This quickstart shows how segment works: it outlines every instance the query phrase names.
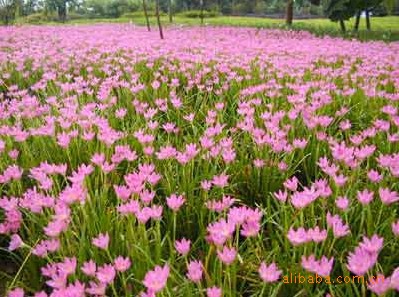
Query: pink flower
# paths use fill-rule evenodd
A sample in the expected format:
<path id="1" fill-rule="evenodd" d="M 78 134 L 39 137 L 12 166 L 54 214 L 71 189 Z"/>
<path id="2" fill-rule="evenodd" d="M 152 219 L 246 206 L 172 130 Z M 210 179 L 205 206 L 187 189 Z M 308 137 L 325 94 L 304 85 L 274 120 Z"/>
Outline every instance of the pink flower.
<path id="1" fill-rule="evenodd" d="M 297 209 L 302 209 L 309 205 L 318 198 L 319 193 L 312 187 L 313 188 L 306 188 L 301 192 L 294 192 L 291 197 L 291 202 L 293 206 Z"/>
<path id="2" fill-rule="evenodd" d="M 201 181 L 201 188 L 205 190 L 206 191 L 210 190 L 212 186 L 212 183 L 210 181 L 204 180 L 205 181 Z"/>
<path id="3" fill-rule="evenodd" d="M 328 227 L 332 228 L 334 236 L 335 237 L 337 238 L 345 236 L 349 234 L 350 233 L 349 226 L 345 224 L 344 223 L 341 218 L 337 215 L 332 216 L 328 211 L 327 216 L 327 223 Z"/>
<path id="4" fill-rule="evenodd" d="M 398 193 L 394 191 L 390 191 L 389 189 L 384 188 L 380 188 L 379 191 L 379 195 L 381 200 L 383 204 L 388 205 L 393 203 L 399 201 L 399 197 Z"/>
<path id="5" fill-rule="evenodd" d="M 96 270 L 96 263 L 92 260 L 91 260 L 87 262 L 84 262 L 81 268 L 82 271 L 85 275 L 90 276 L 95 276 Z"/>
<path id="6" fill-rule="evenodd" d="M 143 150 L 144 154 L 150 156 L 154 153 L 154 148 L 151 146 L 146 146 L 148 147 L 144 147 Z"/>
<path id="7" fill-rule="evenodd" d="M 104 283 L 98 283 L 98 284 L 90 280 L 88 288 L 86 290 L 87 293 L 91 295 L 100 296 L 104 296 L 105 294 L 107 285 Z"/>
<path id="8" fill-rule="evenodd" d="M 48 252 L 53 252 L 57 251 L 60 247 L 60 242 L 58 238 L 53 238 L 55 239 L 51 239 L 43 241 L 43 242 L 45 245 Z"/>
<path id="9" fill-rule="evenodd" d="M 219 176 L 215 175 L 212 180 L 212 184 L 214 185 L 222 188 L 227 186 L 228 184 L 228 180 L 229 176 L 225 174 L 220 174 Z"/>
<path id="10" fill-rule="evenodd" d="M 160 86 L 161 85 L 159 81 L 158 80 L 154 80 L 151 85 L 154 90 L 157 90 Z"/>
<path id="11" fill-rule="evenodd" d="M 347 210 L 349 206 L 349 202 L 348 198 L 344 197 L 338 197 L 335 202 L 337 207 L 342 210 Z"/>
<path id="12" fill-rule="evenodd" d="M 19 151 L 16 149 L 12 149 L 14 150 L 9 151 L 8 154 L 11 159 L 15 160 L 17 159 L 19 155 Z"/>
<path id="13" fill-rule="evenodd" d="M 116 273 L 115 269 L 114 268 L 111 264 L 106 264 L 97 268 L 96 277 L 101 283 L 107 284 L 111 284 L 114 280 Z"/>
<path id="14" fill-rule="evenodd" d="M 147 272 L 143 281 L 144 286 L 146 287 L 149 292 L 151 292 L 155 293 L 159 292 L 166 286 L 169 275 L 170 270 L 168 265 L 166 264 L 164 267 L 158 266 L 155 267 L 154 270 Z"/>
<path id="15" fill-rule="evenodd" d="M 181 206 L 185 203 L 185 198 L 181 195 L 172 194 L 171 196 L 166 199 L 167 200 L 167 204 L 170 209 L 171 209 L 175 212 L 179 210 Z"/>
<path id="16" fill-rule="evenodd" d="M 314 255 L 310 255 L 307 259 L 306 256 L 302 256 L 301 263 L 303 268 L 310 272 L 317 274 L 318 274 L 324 277 L 328 277 L 330 274 L 333 266 L 334 258 L 329 259 L 324 256 L 318 261 L 316 260 Z"/>
<path id="17" fill-rule="evenodd" d="M 162 214 L 163 210 L 162 206 L 153 204 L 155 205 L 153 205 L 151 206 L 150 211 L 150 215 L 152 219 L 156 220 L 160 220 L 162 218 Z"/>
<path id="18" fill-rule="evenodd" d="M 377 260 L 377 254 L 375 253 L 370 253 L 364 249 L 360 247 L 356 247 L 354 252 L 349 253 L 348 260 L 347 268 L 353 273 L 356 275 L 361 276 L 368 272 L 367 271 L 373 267 Z"/>
<path id="19" fill-rule="evenodd" d="M 288 232 L 287 235 L 288 240 L 295 246 L 305 243 L 309 242 L 311 239 L 305 229 L 301 227 L 296 230 L 292 227 L 291 227 Z"/>
<path id="20" fill-rule="evenodd" d="M 225 245 L 221 251 L 219 250 L 217 251 L 217 255 L 218 257 L 224 264 L 229 265 L 233 263 L 236 257 L 237 253 L 235 249 L 236 248 L 229 248 L 226 246 Z"/>
<path id="21" fill-rule="evenodd" d="M 278 163 L 278 166 L 279 170 L 283 171 L 283 172 L 287 170 L 288 169 L 288 165 L 283 161 L 282 161 Z"/>
<path id="22" fill-rule="evenodd" d="M 399 220 L 396 220 L 398 221 L 392 223 L 391 228 L 392 226 L 392 232 L 393 232 L 395 236 L 399 236 Z"/>
<path id="23" fill-rule="evenodd" d="M 242 228 L 240 234 L 246 237 L 254 237 L 258 235 L 261 228 L 260 220 L 247 220 L 242 224 Z"/>
<path id="24" fill-rule="evenodd" d="M 382 176 L 379 172 L 373 169 L 369 171 L 367 175 L 370 180 L 371 181 L 375 183 L 381 181 L 383 177 Z"/>
<path id="25" fill-rule="evenodd" d="M 373 198 L 374 193 L 369 191 L 366 189 L 362 190 L 364 191 L 360 191 L 357 193 L 357 197 L 359 201 L 362 205 L 366 205 L 370 203 L 373 200 L 374 196 Z"/>
<path id="26" fill-rule="evenodd" d="M 206 289 L 207 297 L 221 297 L 222 295 L 222 290 L 219 288 L 215 286 L 211 287 Z"/>
<path id="27" fill-rule="evenodd" d="M 97 237 L 92 239 L 92 244 L 101 249 L 107 250 L 109 243 L 109 237 L 108 233 L 102 234 L 102 233 L 97 236 Z"/>
<path id="28" fill-rule="evenodd" d="M 195 114 L 193 113 L 189 113 L 191 114 L 185 115 L 183 117 L 186 121 L 191 122 L 194 120 Z"/>
<path id="29" fill-rule="evenodd" d="M 22 288 L 17 288 L 10 291 L 9 292 L 7 296 L 10 297 L 23 297 L 25 296 L 24 291 Z"/>
<path id="30" fill-rule="evenodd" d="M 18 234 L 13 234 L 12 236 L 11 234 L 11 239 L 9 245 L 9 251 L 13 251 L 19 248 L 23 245 L 23 241 L 22 240 Z"/>
<path id="31" fill-rule="evenodd" d="M 167 145 L 162 147 L 158 150 L 160 151 L 156 153 L 156 155 L 159 160 L 163 160 L 175 158 L 177 153 L 176 149 L 173 147 L 169 145 Z"/>
<path id="32" fill-rule="evenodd" d="M 46 235 L 52 237 L 56 237 L 62 232 L 66 230 L 68 226 L 68 221 L 66 220 L 56 219 L 54 220 L 49 222 L 47 226 L 43 228 L 44 231 Z"/>
<path id="33" fill-rule="evenodd" d="M 155 197 L 156 194 L 155 191 L 151 191 L 146 189 L 139 193 L 140 198 L 143 203 L 147 205 L 151 203 Z"/>
<path id="34" fill-rule="evenodd" d="M 127 113 L 127 109 L 123 108 L 120 108 L 116 110 L 115 113 L 116 118 L 120 119 L 124 118 Z"/>
<path id="35" fill-rule="evenodd" d="M 229 196 L 223 196 L 222 200 L 208 200 L 206 203 L 206 207 L 210 210 L 220 213 L 228 209 L 234 204 L 236 200 L 233 198 Z"/>
<path id="36" fill-rule="evenodd" d="M 285 191 L 278 190 L 280 191 L 273 193 L 273 194 L 279 201 L 283 203 L 286 202 L 286 201 L 288 197 L 288 193 Z"/>
<path id="37" fill-rule="evenodd" d="M 196 283 L 201 281 L 203 272 L 203 267 L 201 262 L 199 261 L 190 261 L 188 264 L 188 268 L 187 277 L 192 281 Z"/>
<path id="38" fill-rule="evenodd" d="M 293 146 L 296 148 L 300 149 L 304 149 L 306 146 L 308 142 L 306 139 L 294 139 L 293 142 Z"/>
<path id="39" fill-rule="evenodd" d="M 61 289 L 66 287 L 67 285 L 67 275 L 58 273 L 51 275 L 51 279 L 47 281 L 46 282 L 47 285 L 55 289 Z"/>
<path id="40" fill-rule="evenodd" d="M 255 159 L 253 162 L 253 163 L 256 168 L 260 168 L 264 167 L 265 163 L 264 160 L 260 159 Z"/>
<path id="41" fill-rule="evenodd" d="M 399 291 L 399 267 L 393 271 L 393 272 L 390 278 L 390 286 L 391 288 L 397 290 L 395 291 Z"/>
<path id="42" fill-rule="evenodd" d="M 379 235 L 374 234 L 370 239 L 364 236 L 363 239 L 363 240 L 359 245 L 360 247 L 364 249 L 370 253 L 377 253 L 382 249 L 384 240 L 383 238 L 378 236 Z"/>
<path id="43" fill-rule="evenodd" d="M 77 261 L 76 257 L 71 257 L 73 258 L 66 258 L 65 257 L 64 262 L 58 263 L 58 270 L 60 274 L 65 276 L 69 275 L 73 275 L 75 273 L 77 265 Z"/>
<path id="44" fill-rule="evenodd" d="M 183 237 L 180 241 L 176 240 L 175 243 L 175 247 L 178 253 L 184 256 L 186 256 L 188 253 L 190 249 L 191 241 L 184 238 Z"/>
<path id="45" fill-rule="evenodd" d="M 294 175 L 292 178 L 285 181 L 284 183 L 284 187 L 294 192 L 295 191 L 297 190 L 298 184 L 298 180 Z"/>
<path id="46" fill-rule="evenodd" d="M 260 276 L 265 283 L 272 283 L 277 281 L 280 277 L 282 273 L 282 271 L 278 269 L 277 265 L 274 262 L 269 265 L 268 265 L 264 262 L 262 262 L 258 270 Z"/>
<path id="47" fill-rule="evenodd" d="M 209 234 L 209 239 L 216 245 L 223 245 L 227 239 L 231 238 L 232 235 L 235 230 L 235 224 L 227 221 L 223 219 L 220 220 L 216 222 L 215 222 L 207 227 L 207 230 Z"/>
<path id="48" fill-rule="evenodd" d="M 317 225 L 315 228 L 311 229 L 308 230 L 307 235 L 312 241 L 317 242 L 321 242 L 327 239 L 327 230 L 320 230 L 320 229 Z"/>
<path id="49" fill-rule="evenodd" d="M 131 189 L 129 187 L 125 186 L 114 185 L 113 188 L 114 186 L 115 195 L 116 193 L 117 197 L 125 201 L 129 198 L 132 193 Z"/>
<path id="50" fill-rule="evenodd" d="M 373 292 L 377 295 L 380 296 L 384 295 L 387 291 L 391 289 L 391 281 L 389 277 L 386 277 L 382 274 L 377 274 L 377 276 L 375 277 L 370 277 L 368 283 L 368 289 Z"/>
<path id="51" fill-rule="evenodd" d="M 227 221 L 232 224 L 239 225 L 243 224 L 246 220 L 248 215 L 246 206 L 242 206 L 238 207 L 231 207 L 228 213 L 228 217 Z"/>
<path id="52" fill-rule="evenodd" d="M 97 165 L 97 166 L 101 166 L 105 161 L 105 155 L 102 153 L 94 153 L 91 159 L 91 162 Z"/>
<path id="53" fill-rule="evenodd" d="M 342 174 L 338 174 L 340 175 L 334 175 L 333 177 L 334 181 L 338 187 L 343 187 L 345 184 L 348 178 Z"/>
<path id="54" fill-rule="evenodd" d="M 131 262 L 129 258 L 127 257 L 125 258 L 121 256 L 118 256 L 114 261 L 114 267 L 117 271 L 122 272 L 124 272 L 130 268 L 131 264 Z"/>

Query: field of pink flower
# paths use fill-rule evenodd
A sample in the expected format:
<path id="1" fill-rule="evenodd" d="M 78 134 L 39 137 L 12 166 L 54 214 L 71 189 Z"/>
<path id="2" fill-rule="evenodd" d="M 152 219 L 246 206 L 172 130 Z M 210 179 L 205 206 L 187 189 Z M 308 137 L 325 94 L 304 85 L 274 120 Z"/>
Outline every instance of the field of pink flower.
<path id="1" fill-rule="evenodd" d="M 240 28 L 167 28 L 165 41 L 160 41 L 156 32 L 146 32 L 143 28 L 126 25 L 94 25 L 84 26 L 0 27 L 0 277 L 0 295 L 45 297 L 116 296 L 212 296 L 398 296 L 399 285 L 399 43 L 367 43 L 329 38 L 316 38 L 308 33 Z M 332 278 L 330 283 L 293 283 L 284 281 L 290 273 Z M 338 283 L 334 281 L 339 276 L 353 279 L 357 275 L 363 282 Z M 369 278 L 378 276 L 380 281 L 368 282 Z"/>

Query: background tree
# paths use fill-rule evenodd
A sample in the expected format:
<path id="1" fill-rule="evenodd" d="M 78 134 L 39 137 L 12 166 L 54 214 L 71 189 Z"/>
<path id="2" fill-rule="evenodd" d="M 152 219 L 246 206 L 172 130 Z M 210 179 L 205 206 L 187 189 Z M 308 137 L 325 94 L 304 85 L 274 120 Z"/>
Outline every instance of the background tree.
<path id="1" fill-rule="evenodd" d="M 383 0 L 351 0 L 352 4 L 355 8 L 356 12 L 354 31 L 358 31 L 362 12 L 365 12 L 366 20 L 366 26 L 367 30 L 371 30 L 370 12 L 377 8 L 379 6 L 383 3 Z"/>
<path id="2" fill-rule="evenodd" d="M 396 4 L 396 0 L 383 0 L 383 4 L 386 9 L 388 14 L 391 15 L 394 13 L 395 8 Z"/>
<path id="3" fill-rule="evenodd" d="M 335 22 L 339 21 L 341 29 L 342 32 L 346 32 L 346 29 L 344 21 L 349 19 L 354 15 L 357 10 L 357 8 L 354 4 L 356 3 L 352 0 L 328 0 L 324 7 L 325 15 L 331 20 Z"/>
<path id="4" fill-rule="evenodd" d="M 75 0 L 47 0 L 48 6 L 51 10 L 53 10 L 57 11 L 59 21 L 64 22 L 66 21 L 67 17 L 67 13 L 68 3 L 71 3 Z"/>
<path id="5" fill-rule="evenodd" d="M 37 0 L 26 0 L 23 5 L 22 10 L 22 15 L 26 16 L 31 14 L 35 13 L 37 8 L 38 8 L 39 4 Z"/>
<path id="6" fill-rule="evenodd" d="M 13 0 L 0 0 L 0 18 L 3 24 L 7 25 L 11 23 L 15 18 L 16 8 L 17 3 Z"/>
<path id="7" fill-rule="evenodd" d="M 358 9 L 362 11 L 365 11 L 366 17 L 366 24 L 367 30 L 371 30 L 371 26 L 370 13 L 372 11 L 377 7 L 384 1 L 382 0 L 362 0 L 364 1 L 357 0 L 358 5 Z"/>

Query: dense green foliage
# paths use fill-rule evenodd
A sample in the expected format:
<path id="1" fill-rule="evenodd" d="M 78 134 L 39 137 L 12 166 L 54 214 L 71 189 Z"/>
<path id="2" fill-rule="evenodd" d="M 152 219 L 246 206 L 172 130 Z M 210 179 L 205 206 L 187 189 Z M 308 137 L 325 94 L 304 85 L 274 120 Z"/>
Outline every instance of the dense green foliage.
<path id="1" fill-rule="evenodd" d="M 203 0 L 201 5 L 201 0 L 159 0 L 161 17 L 168 14 L 168 19 L 161 20 L 165 23 L 193 24 L 191 20 L 203 24 L 205 18 L 207 24 L 220 25 L 248 26 L 261 27 L 274 27 L 284 23 L 276 20 L 285 18 L 285 24 L 292 29 L 304 29 L 320 35 L 336 35 L 336 24 L 333 30 L 328 26 L 320 26 L 318 21 L 303 24 L 303 19 L 328 18 L 334 22 L 339 22 L 341 31 L 345 32 L 347 26 L 344 22 L 350 19 L 355 19 L 351 28 L 355 32 L 359 32 L 361 14 L 365 12 L 366 19 L 365 24 L 368 31 L 372 32 L 365 35 L 356 33 L 356 37 L 362 36 L 361 39 L 396 40 L 397 30 L 388 27 L 371 30 L 371 16 L 382 16 L 391 15 L 399 12 L 399 0 L 294 0 L 290 6 L 287 1 L 269 0 Z M 86 23 L 89 18 L 97 21 L 112 20 L 112 22 L 132 22 L 150 26 L 151 20 L 145 21 L 143 10 L 143 4 L 145 4 L 150 18 L 155 17 L 155 0 L 0 0 L 0 21 L 5 24 L 16 23 L 42 24 L 52 22 L 81 21 Z M 248 17 L 243 23 L 237 18 L 232 19 L 232 16 Z M 220 16 L 230 16 L 224 19 Z M 292 24 L 292 18 L 296 21 Z"/>
<path id="2" fill-rule="evenodd" d="M 74 13 L 93 18 L 95 17 L 116 18 L 126 13 L 130 13 L 142 10 L 142 0 L 0 0 L 0 18 L 3 23 L 8 23 L 19 17 L 40 13 L 47 17 L 53 13 L 58 15 L 59 20 L 64 21 L 69 19 L 69 14 Z M 328 15 L 332 20 L 347 19 L 351 16 L 358 10 L 373 10 L 374 14 L 382 15 L 393 14 L 399 10 L 399 0 L 369 0 L 365 1 L 355 0 L 295 0 L 293 7 L 293 14 L 300 17 L 321 16 Z M 203 0 L 203 6 L 204 10 L 210 12 L 211 17 L 219 13 L 225 15 L 272 15 L 282 17 L 286 12 L 287 1 L 275 0 Z M 172 13 L 185 13 L 192 10 L 201 11 L 201 4 L 200 0 L 170 0 Z M 160 9 L 167 14 L 168 10 L 169 1 L 160 1 Z M 155 10 L 155 0 L 145 0 L 146 4 L 150 10 Z"/>

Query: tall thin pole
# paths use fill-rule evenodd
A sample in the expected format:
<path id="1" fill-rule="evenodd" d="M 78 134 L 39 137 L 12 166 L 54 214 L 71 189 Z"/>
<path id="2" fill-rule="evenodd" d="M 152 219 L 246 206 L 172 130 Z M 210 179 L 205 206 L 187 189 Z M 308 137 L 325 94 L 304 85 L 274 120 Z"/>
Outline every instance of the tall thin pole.
<path id="1" fill-rule="evenodd" d="M 204 23 L 204 0 L 200 0 L 200 5 L 201 13 L 200 11 L 201 25 L 205 24 Z"/>
<path id="2" fill-rule="evenodd" d="M 169 21 L 171 23 L 173 23 L 173 15 L 172 4 L 172 0 L 168 0 L 168 5 Z"/>
<path id="3" fill-rule="evenodd" d="M 146 21 L 148 31 L 151 31 L 151 29 L 148 15 L 146 3 L 146 0 L 143 0 L 143 8 L 144 14 Z"/>
<path id="4" fill-rule="evenodd" d="M 369 32 L 371 29 L 370 14 L 370 10 L 368 9 L 366 9 L 366 27 Z"/>
<path id="5" fill-rule="evenodd" d="M 291 26 L 293 21 L 293 0 L 289 0 L 287 1 L 286 12 L 286 24 L 289 26 Z"/>
<path id="6" fill-rule="evenodd" d="M 156 14 L 157 20 L 160 36 L 161 39 L 165 39 L 164 38 L 161 22 L 160 18 L 159 5 L 159 0 L 156 0 Z"/>

